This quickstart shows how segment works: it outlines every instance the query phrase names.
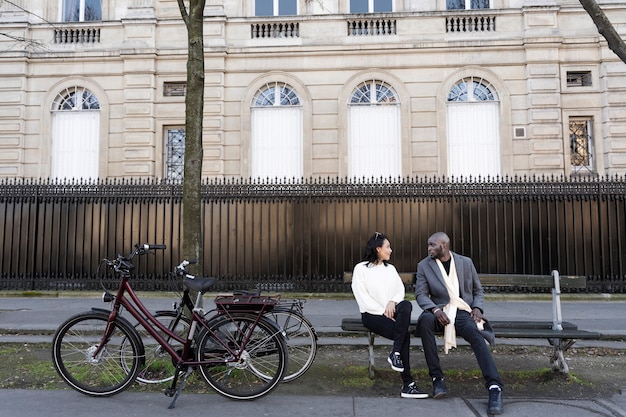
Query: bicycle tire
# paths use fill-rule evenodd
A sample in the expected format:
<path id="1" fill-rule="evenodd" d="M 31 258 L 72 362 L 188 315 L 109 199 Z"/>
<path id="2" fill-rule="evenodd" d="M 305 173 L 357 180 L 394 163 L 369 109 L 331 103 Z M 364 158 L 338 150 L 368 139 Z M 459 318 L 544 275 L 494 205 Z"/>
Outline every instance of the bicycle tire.
<path id="1" fill-rule="evenodd" d="M 142 341 L 145 352 L 145 364 L 139 372 L 137 376 L 137 381 L 146 384 L 157 384 L 171 381 L 173 379 L 176 369 L 171 357 L 143 326 L 138 323 L 135 327 Z M 185 337 L 190 326 L 190 321 L 185 315 L 180 315 L 175 311 L 158 311 L 153 316 L 158 320 L 166 327 L 178 335 Z M 166 336 L 163 332 L 159 332 L 173 347 L 182 349 L 182 344 Z"/>
<path id="2" fill-rule="evenodd" d="M 310 368 L 314 361 L 317 351 L 317 335 L 312 325 L 308 319 L 301 314 L 290 309 L 284 309 L 276 308 L 271 313 L 267 313 L 266 317 L 270 318 L 276 322 L 280 329 L 284 330 L 288 351 L 289 361 L 283 382 L 290 382 L 300 377 Z"/>
<path id="3" fill-rule="evenodd" d="M 142 365 L 144 352 L 141 343 L 132 325 L 121 318 L 117 318 L 114 323 L 114 329 L 110 339 L 97 357 L 90 354 L 96 349 L 107 326 L 109 317 L 108 311 L 94 311 L 74 315 L 64 322 L 56 331 L 52 341 L 52 354 L 54 367 L 63 380 L 74 389 L 86 395 L 104 397 L 116 394 L 126 389 L 135 379 Z M 122 347 L 123 340 L 127 340 L 126 344 Z"/>
<path id="4" fill-rule="evenodd" d="M 259 398 L 268 394 L 278 386 L 282 380 L 286 371 L 288 362 L 288 350 L 282 333 L 273 322 L 265 317 L 259 318 L 257 323 L 257 315 L 237 314 L 232 316 L 223 315 L 210 320 L 208 324 L 211 331 L 204 329 L 198 337 L 197 352 L 197 361 L 204 361 L 211 360 L 215 363 L 200 366 L 200 372 L 205 382 L 219 394 L 232 399 L 243 400 L 251 400 Z M 237 362 L 224 346 L 225 342 L 233 352 L 240 352 L 240 358 Z M 252 326 L 252 334 L 246 346 L 242 346 L 242 342 Z"/>

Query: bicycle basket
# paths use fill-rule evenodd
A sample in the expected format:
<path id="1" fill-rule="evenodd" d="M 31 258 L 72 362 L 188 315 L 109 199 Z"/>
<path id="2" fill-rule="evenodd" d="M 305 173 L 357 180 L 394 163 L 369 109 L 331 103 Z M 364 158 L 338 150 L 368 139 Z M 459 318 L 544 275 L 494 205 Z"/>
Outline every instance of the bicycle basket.
<path id="1" fill-rule="evenodd" d="M 271 311 L 278 303 L 280 299 L 279 295 L 272 296 L 260 295 L 253 295 L 237 294 L 235 295 L 218 295 L 215 300 L 218 310 L 236 312 L 248 312 Z"/>

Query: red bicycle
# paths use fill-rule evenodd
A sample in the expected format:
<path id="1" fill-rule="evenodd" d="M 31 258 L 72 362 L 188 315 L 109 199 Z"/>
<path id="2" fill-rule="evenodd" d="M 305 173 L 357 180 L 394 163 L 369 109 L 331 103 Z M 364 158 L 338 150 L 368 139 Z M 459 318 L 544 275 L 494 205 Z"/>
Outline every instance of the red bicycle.
<path id="1" fill-rule="evenodd" d="M 170 386 L 164 393 L 174 398 L 169 408 L 173 408 L 188 376 L 197 368 L 207 384 L 220 394 L 233 399 L 248 400 L 259 398 L 269 393 L 279 385 L 287 370 L 288 352 L 283 331 L 271 320 L 263 316 L 278 304 L 280 296 L 241 295 L 219 296 L 215 301 L 217 307 L 209 318 L 202 307 L 202 297 L 216 282 L 215 278 L 200 278 L 186 275 L 183 286 L 197 293 L 189 327 L 184 335 L 172 330 L 149 312 L 131 286 L 132 259 L 156 249 L 165 249 L 165 245 L 137 244 L 129 256 L 118 255 L 115 260 L 104 259 L 102 263 L 108 265 L 120 279 L 116 294 L 105 291 L 103 301 L 111 303 L 111 310 L 96 308 L 73 316 L 60 325 L 52 339 L 52 361 L 58 373 L 73 389 L 90 396 L 110 396 L 126 390 L 144 367 L 145 353 L 143 341 L 137 330 L 121 313 L 125 309 L 137 321 L 171 358 L 176 370 Z"/>

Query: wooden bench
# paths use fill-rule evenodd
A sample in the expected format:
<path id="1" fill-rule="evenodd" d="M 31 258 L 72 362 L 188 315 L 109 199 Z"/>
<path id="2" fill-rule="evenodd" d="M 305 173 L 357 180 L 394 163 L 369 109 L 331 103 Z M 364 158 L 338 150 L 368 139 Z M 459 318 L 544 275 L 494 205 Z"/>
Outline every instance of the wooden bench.
<path id="1" fill-rule="evenodd" d="M 586 276 L 560 276 L 558 271 L 552 271 L 551 275 L 480 274 L 479 278 L 483 287 L 521 287 L 552 288 L 552 304 L 553 316 L 551 321 L 540 321 L 508 320 L 504 321 L 490 320 L 495 333 L 496 337 L 520 339 L 539 339 L 546 338 L 554 349 L 550 360 L 552 368 L 566 374 L 570 371 L 564 357 L 564 353 L 579 339 L 601 339 L 601 334 L 596 332 L 579 330 L 575 324 L 562 321 L 560 294 L 561 288 L 586 289 Z M 369 367 L 369 377 L 374 378 L 374 342 L 376 334 L 365 328 L 360 318 L 343 318 L 342 323 L 342 331 L 366 333 L 368 337 Z M 405 284 L 414 284 L 416 273 L 399 273 Z M 344 283 L 350 283 L 352 279 L 352 273 L 347 271 L 344 275 Z M 413 334 L 416 327 L 416 321 L 412 321 L 408 329 Z"/>

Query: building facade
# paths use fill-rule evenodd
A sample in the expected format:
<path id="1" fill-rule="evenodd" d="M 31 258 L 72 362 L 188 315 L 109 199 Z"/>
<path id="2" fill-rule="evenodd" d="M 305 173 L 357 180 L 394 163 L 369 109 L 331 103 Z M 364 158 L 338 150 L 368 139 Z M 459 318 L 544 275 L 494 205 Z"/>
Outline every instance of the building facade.
<path id="1" fill-rule="evenodd" d="M 343 177 L 363 179 L 423 176 L 485 177 L 539 175 L 612 175 L 626 172 L 626 65 L 613 53 L 577 0 L 207 0 L 204 14 L 205 84 L 203 177 L 277 179 Z M 133 178 L 181 179 L 184 154 L 187 35 L 176 0 L 0 0 L 0 178 L 106 179 Z M 599 0 L 601 6 L 622 37 L 626 32 L 626 1 Z"/>

